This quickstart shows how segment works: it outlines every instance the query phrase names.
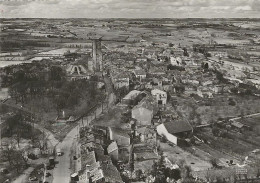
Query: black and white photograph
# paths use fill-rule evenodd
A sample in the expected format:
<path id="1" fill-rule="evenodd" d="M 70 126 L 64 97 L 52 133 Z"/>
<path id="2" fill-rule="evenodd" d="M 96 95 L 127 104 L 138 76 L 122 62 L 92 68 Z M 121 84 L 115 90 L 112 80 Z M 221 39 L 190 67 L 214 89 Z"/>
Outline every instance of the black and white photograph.
<path id="1" fill-rule="evenodd" d="M 260 0 L 0 0 L 0 183 L 260 183 Z"/>

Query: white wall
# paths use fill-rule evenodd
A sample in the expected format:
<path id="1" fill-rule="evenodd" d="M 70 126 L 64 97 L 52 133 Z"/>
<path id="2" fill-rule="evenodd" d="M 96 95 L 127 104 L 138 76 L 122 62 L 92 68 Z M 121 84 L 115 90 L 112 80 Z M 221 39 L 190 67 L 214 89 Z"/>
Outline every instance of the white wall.
<path id="1" fill-rule="evenodd" d="M 158 134 L 162 136 L 165 136 L 167 140 L 177 145 L 177 137 L 169 133 L 168 132 L 164 125 L 165 124 L 161 124 L 156 127 L 157 131 Z"/>

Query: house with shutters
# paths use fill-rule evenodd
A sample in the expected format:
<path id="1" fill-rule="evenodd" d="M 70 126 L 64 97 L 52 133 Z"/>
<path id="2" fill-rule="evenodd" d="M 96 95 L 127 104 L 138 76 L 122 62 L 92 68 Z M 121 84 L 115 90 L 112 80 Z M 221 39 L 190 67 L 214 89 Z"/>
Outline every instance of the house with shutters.
<path id="1" fill-rule="evenodd" d="M 151 92 L 151 93 L 155 98 L 158 105 L 166 105 L 167 101 L 167 93 L 165 91 L 157 89 L 153 89 Z"/>

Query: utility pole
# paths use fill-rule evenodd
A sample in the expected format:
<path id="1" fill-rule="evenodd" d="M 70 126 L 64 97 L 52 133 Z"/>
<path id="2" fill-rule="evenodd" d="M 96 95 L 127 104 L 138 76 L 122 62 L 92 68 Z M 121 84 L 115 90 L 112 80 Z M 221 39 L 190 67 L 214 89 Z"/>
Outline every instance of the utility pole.
<path id="1" fill-rule="evenodd" d="M 1 116 L 0 119 L 0 149 L 2 149 L 2 125 Z"/>
<path id="2" fill-rule="evenodd" d="M 129 162 L 130 174 L 130 182 L 132 182 L 132 176 L 134 169 L 134 156 L 133 152 L 134 146 L 133 141 L 130 148 L 129 158 Z"/>

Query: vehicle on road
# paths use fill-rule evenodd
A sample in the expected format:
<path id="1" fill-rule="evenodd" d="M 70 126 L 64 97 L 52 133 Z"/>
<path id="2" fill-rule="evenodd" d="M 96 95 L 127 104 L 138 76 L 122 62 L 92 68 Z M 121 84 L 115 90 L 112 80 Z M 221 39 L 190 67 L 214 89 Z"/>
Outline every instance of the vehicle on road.
<path id="1" fill-rule="evenodd" d="M 53 156 L 49 158 L 49 165 L 55 165 L 55 160 Z"/>
<path id="2" fill-rule="evenodd" d="M 51 173 L 47 172 L 46 174 L 46 178 L 47 177 L 51 176 Z"/>
<path id="3" fill-rule="evenodd" d="M 54 167 L 54 165 L 47 165 L 46 169 L 47 167 L 47 170 L 52 170 Z"/>
<path id="4" fill-rule="evenodd" d="M 57 156 L 62 156 L 62 152 L 60 148 L 59 147 L 56 151 Z"/>

